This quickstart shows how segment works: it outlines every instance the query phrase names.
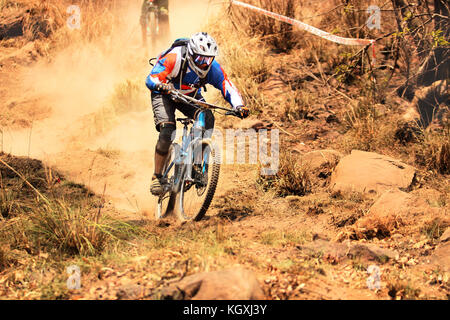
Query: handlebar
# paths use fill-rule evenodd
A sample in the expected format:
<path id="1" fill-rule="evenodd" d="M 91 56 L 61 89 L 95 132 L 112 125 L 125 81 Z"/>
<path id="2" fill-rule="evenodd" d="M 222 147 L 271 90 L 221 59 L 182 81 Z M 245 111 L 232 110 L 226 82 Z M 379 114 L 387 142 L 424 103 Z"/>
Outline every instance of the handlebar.
<path id="1" fill-rule="evenodd" d="M 218 106 L 207 103 L 191 97 L 186 95 L 175 89 L 172 89 L 169 94 L 171 96 L 172 100 L 184 103 L 192 106 L 198 108 L 221 110 L 226 111 L 225 115 L 230 115 L 234 116 L 239 117 L 235 110 Z"/>
<path id="2" fill-rule="evenodd" d="M 226 111 L 225 115 L 230 115 L 234 116 L 239 117 L 239 116 L 236 111 L 232 110 L 227 112 Z"/>

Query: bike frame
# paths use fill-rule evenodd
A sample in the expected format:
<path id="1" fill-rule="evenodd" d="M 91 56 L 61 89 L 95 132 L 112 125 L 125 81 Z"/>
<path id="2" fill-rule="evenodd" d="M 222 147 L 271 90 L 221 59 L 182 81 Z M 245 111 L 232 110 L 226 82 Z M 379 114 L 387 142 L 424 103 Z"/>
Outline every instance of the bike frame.
<path id="1" fill-rule="evenodd" d="M 202 135 L 205 129 L 205 110 L 200 110 L 188 134 L 188 124 L 185 124 L 183 129 L 182 146 L 180 152 L 180 156 L 183 162 L 187 169 L 185 172 L 185 179 L 189 181 L 193 181 L 191 176 L 192 170 L 192 165 L 201 159 L 195 159 L 195 148 L 203 138 Z"/>
<path id="2" fill-rule="evenodd" d="M 206 125 L 206 116 L 205 111 L 209 109 L 225 110 L 227 115 L 235 115 L 234 111 L 231 109 L 221 107 L 210 104 L 185 95 L 176 90 L 172 90 L 171 95 L 173 99 L 185 104 L 190 105 L 199 109 L 194 120 L 192 126 L 189 131 L 189 121 L 183 122 L 183 130 L 180 154 L 176 156 L 163 174 L 163 178 L 166 179 L 168 174 L 174 165 L 180 166 L 181 170 L 181 175 L 178 176 L 171 187 L 173 191 L 178 192 L 181 181 L 193 181 L 191 173 L 193 163 L 201 163 L 201 159 L 194 159 L 196 146 L 200 145 Z M 206 166 L 202 168 L 202 173 L 205 173 Z M 207 157 L 204 159 L 206 164 L 208 160 Z"/>
<path id="3" fill-rule="evenodd" d="M 195 120 L 192 126 L 189 131 L 189 123 L 184 123 L 182 138 L 181 149 L 179 154 L 171 163 L 164 173 L 162 178 L 167 178 L 168 174 L 174 165 L 185 166 L 186 170 L 180 170 L 185 175 L 184 179 L 180 179 L 184 177 L 182 176 L 177 177 L 177 181 L 174 181 L 173 188 L 178 189 L 178 183 L 183 180 L 193 181 L 191 174 L 193 162 L 195 161 L 194 156 L 195 147 L 201 141 L 203 137 L 201 135 L 205 128 L 205 110 L 199 111 Z M 202 168 L 204 174 L 205 168 Z M 206 157 L 205 161 L 209 160 Z"/>

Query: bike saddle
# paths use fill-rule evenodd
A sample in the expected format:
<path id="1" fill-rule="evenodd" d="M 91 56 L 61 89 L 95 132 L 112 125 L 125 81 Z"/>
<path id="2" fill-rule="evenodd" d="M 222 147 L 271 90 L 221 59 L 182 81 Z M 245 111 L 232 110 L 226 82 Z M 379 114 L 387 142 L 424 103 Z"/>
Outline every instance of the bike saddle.
<path id="1" fill-rule="evenodd" d="M 193 123 L 193 120 L 189 118 L 177 118 L 176 120 L 180 122 L 184 125 Z"/>

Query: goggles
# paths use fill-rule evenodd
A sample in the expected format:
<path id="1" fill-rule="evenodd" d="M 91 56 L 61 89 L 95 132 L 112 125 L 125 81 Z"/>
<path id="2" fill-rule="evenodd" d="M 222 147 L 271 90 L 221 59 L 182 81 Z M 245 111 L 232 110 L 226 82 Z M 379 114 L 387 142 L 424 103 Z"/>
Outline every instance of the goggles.
<path id="1" fill-rule="evenodd" d="M 207 70 L 210 67 L 214 60 L 214 57 L 198 55 L 194 55 L 194 62 L 199 68 L 203 70 Z"/>

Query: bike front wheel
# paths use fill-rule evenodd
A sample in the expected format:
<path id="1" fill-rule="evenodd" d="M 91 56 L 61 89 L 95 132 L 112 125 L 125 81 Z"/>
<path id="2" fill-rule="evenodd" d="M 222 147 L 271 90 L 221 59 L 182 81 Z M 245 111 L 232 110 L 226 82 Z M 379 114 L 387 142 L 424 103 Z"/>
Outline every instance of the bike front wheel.
<path id="1" fill-rule="evenodd" d="M 180 178 L 179 172 L 180 168 L 179 164 L 175 163 L 175 161 L 178 157 L 180 150 L 180 146 L 174 142 L 170 147 L 168 155 L 164 164 L 162 172 L 165 177 L 165 181 L 164 192 L 158 197 L 158 201 L 155 212 L 155 217 L 157 220 L 165 217 L 173 212 L 175 205 L 177 192 L 176 187 Z"/>
<path id="2" fill-rule="evenodd" d="M 185 165 L 182 177 L 180 192 L 177 197 L 176 210 L 178 218 L 182 221 L 187 221 L 191 220 L 198 221 L 202 219 L 206 213 L 212 201 L 218 182 L 220 170 L 220 153 L 214 148 L 210 139 L 205 139 L 201 141 L 199 150 L 194 152 L 201 152 L 201 163 L 192 165 L 192 180 L 187 180 L 185 171 L 191 166 Z"/>

